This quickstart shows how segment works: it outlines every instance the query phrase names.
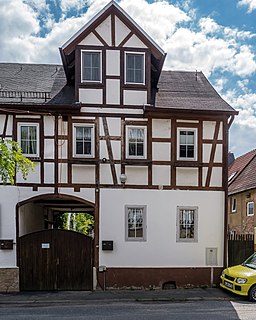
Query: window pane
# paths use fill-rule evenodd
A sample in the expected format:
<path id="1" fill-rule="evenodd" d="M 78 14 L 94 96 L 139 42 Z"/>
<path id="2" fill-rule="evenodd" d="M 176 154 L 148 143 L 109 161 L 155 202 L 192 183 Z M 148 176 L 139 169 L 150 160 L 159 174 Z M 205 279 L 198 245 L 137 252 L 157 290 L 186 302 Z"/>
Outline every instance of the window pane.
<path id="1" fill-rule="evenodd" d="M 129 143 L 129 155 L 132 156 L 136 156 L 136 147 L 135 143 Z"/>
<path id="2" fill-rule="evenodd" d="M 180 131 L 180 144 L 186 144 L 186 131 Z"/>
<path id="3" fill-rule="evenodd" d="M 187 144 L 194 144 L 194 132 L 189 132 L 191 131 L 187 132 Z"/>
<path id="4" fill-rule="evenodd" d="M 20 127 L 21 133 L 21 140 L 20 142 L 22 153 L 29 155 L 36 155 L 37 153 L 37 127 L 33 125 L 31 126 L 22 126 Z"/>
<path id="5" fill-rule="evenodd" d="M 140 69 L 141 71 L 143 63 L 142 57 L 143 59 L 143 56 L 141 55 L 136 55 L 134 56 L 135 64 L 135 69 Z"/>
<path id="6" fill-rule="evenodd" d="M 190 158 L 194 158 L 194 146 L 187 146 L 187 157 Z"/>
<path id="7" fill-rule="evenodd" d="M 194 239 L 194 235 L 195 217 L 195 212 L 194 210 L 190 210 L 184 209 L 179 211 L 179 222 L 180 226 L 179 231 L 179 238 L 182 239 Z"/>
<path id="8" fill-rule="evenodd" d="M 134 56 L 130 54 L 127 54 L 127 68 L 129 69 L 133 69 L 134 67 Z"/>
<path id="9" fill-rule="evenodd" d="M 92 81 L 100 81 L 100 53 L 98 52 L 83 52 L 83 73 L 82 78 L 83 80 Z"/>
<path id="10" fill-rule="evenodd" d="M 126 81 L 132 83 L 143 83 L 144 67 L 144 56 L 140 54 L 126 54 Z"/>
<path id="11" fill-rule="evenodd" d="M 85 142 L 84 145 L 84 154 L 89 155 L 91 154 L 91 142 Z"/>
<path id="12" fill-rule="evenodd" d="M 185 145 L 181 145 L 180 148 L 180 156 L 181 158 L 185 158 L 186 156 L 186 146 Z"/>
<path id="13" fill-rule="evenodd" d="M 144 151 L 144 147 L 143 143 L 138 143 L 137 146 L 137 156 L 143 156 Z"/>
<path id="14" fill-rule="evenodd" d="M 82 142 L 78 142 L 77 140 L 76 145 L 76 154 L 83 154 L 83 143 Z"/>
<path id="15" fill-rule="evenodd" d="M 179 157 L 182 158 L 195 159 L 195 131 L 189 130 L 180 130 L 179 133 Z"/>
<path id="16" fill-rule="evenodd" d="M 128 155 L 131 156 L 136 156 L 143 157 L 144 155 L 144 146 L 145 142 L 144 133 L 144 129 L 140 128 L 129 128 L 128 131 Z"/>
<path id="17" fill-rule="evenodd" d="M 128 225 L 128 238 L 143 238 L 143 222 L 144 224 L 143 217 L 143 208 L 129 208 L 128 211 L 128 215 L 127 217 L 128 221 L 127 227 Z"/>
<path id="18" fill-rule="evenodd" d="M 253 215 L 254 213 L 254 204 L 255 203 L 251 202 L 247 204 L 247 214 L 249 215 Z"/>
<path id="19" fill-rule="evenodd" d="M 75 154 L 82 155 L 92 155 L 92 127 L 86 127 L 78 126 L 76 127 L 75 128 L 76 136 L 75 147 L 76 145 Z"/>
<path id="20" fill-rule="evenodd" d="M 76 139 L 78 140 L 82 140 L 83 138 L 83 127 L 77 127 L 76 130 Z"/>

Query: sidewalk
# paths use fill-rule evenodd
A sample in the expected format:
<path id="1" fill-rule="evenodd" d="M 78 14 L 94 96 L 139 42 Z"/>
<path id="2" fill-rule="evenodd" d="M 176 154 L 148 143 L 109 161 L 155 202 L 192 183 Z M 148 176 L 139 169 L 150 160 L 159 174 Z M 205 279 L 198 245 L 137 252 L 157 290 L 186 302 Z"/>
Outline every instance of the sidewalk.
<path id="1" fill-rule="evenodd" d="M 234 300 L 245 299 L 227 292 L 218 288 L 208 288 L 204 289 L 200 288 L 195 288 L 191 289 L 183 289 L 161 290 L 112 290 L 100 291 L 98 290 L 93 292 L 85 291 L 68 291 L 46 292 L 33 292 L 5 293 L 0 294 L 0 304 L 51 304 L 62 303 L 66 304 L 70 303 L 75 304 L 95 303 L 100 302 L 100 303 L 119 302 L 159 302 L 200 301 L 205 300 L 210 301 L 225 300 L 229 301 Z"/>

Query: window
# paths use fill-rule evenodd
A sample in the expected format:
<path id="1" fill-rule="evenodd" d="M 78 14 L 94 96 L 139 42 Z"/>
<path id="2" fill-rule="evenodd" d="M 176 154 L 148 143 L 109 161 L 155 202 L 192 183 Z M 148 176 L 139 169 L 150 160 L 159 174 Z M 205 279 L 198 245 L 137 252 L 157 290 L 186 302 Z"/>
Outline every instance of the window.
<path id="1" fill-rule="evenodd" d="M 196 207 L 178 207 L 177 212 L 177 241 L 180 242 L 197 242 L 198 224 L 198 208 Z"/>
<path id="2" fill-rule="evenodd" d="M 144 67 L 144 57 L 145 57 L 144 53 L 126 53 L 125 58 L 126 56 L 126 83 L 143 84 L 144 84 L 145 80 L 144 79 L 144 72 L 145 74 Z"/>
<path id="3" fill-rule="evenodd" d="M 125 219 L 126 237 L 126 241 L 145 241 L 146 239 L 146 206 L 126 206 L 125 209 Z"/>
<path id="4" fill-rule="evenodd" d="M 140 159 L 146 158 L 146 127 L 127 127 L 126 134 L 126 140 L 127 144 L 126 145 L 126 154 L 127 158 L 142 158 Z"/>
<path id="5" fill-rule="evenodd" d="M 178 160 L 197 160 L 197 130 L 195 129 L 189 129 L 182 128 L 178 129 L 178 139 L 177 148 Z"/>
<path id="6" fill-rule="evenodd" d="M 232 211 L 231 209 L 232 213 L 236 212 L 237 208 L 237 204 L 236 199 L 235 197 L 232 197 Z"/>
<path id="7" fill-rule="evenodd" d="M 76 157 L 94 157 L 94 126 L 92 125 L 78 124 L 74 124 L 73 129 L 73 156 Z"/>
<path id="8" fill-rule="evenodd" d="M 247 205 L 247 216 L 251 216 L 254 215 L 254 202 L 248 202 Z"/>
<path id="9" fill-rule="evenodd" d="M 39 124 L 37 123 L 19 123 L 18 126 L 18 141 L 20 145 L 23 155 L 29 157 L 39 157 Z"/>
<path id="10" fill-rule="evenodd" d="M 82 56 L 81 60 L 82 64 L 81 68 L 82 70 L 81 74 L 82 76 L 82 82 L 88 82 L 86 81 L 93 82 L 101 82 L 101 52 L 99 51 L 92 51 L 94 52 L 88 51 L 82 51 Z"/>

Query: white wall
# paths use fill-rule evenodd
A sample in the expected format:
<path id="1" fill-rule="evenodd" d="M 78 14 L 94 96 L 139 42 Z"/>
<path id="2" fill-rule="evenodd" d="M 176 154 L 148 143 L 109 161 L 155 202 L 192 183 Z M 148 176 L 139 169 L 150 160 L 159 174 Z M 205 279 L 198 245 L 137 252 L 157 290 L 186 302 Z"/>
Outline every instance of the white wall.
<path id="1" fill-rule="evenodd" d="M 14 241 L 14 250 L 0 250 L 0 268 L 7 267 L 12 267 L 16 266 L 16 208 L 16 204 L 18 201 L 19 195 L 16 188 L 11 187 L 7 186 L 0 186 L 0 239 L 9 239 Z"/>
<path id="2" fill-rule="evenodd" d="M 217 248 L 218 256 L 218 266 L 222 266 L 223 253 L 224 221 L 224 192 L 195 191 L 139 190 L 110 190 L 101 190 L 100 219 L 100 265 L 105 265 L 109 267 L 185 267 L 206 266 L 206 248 Z M 177 206 L 198 206 L 198 242 L 194 243 L 188 243 L 176 242 L 176 220 Z M 125 241 L 125 205 L 147 205 L 147 241 Z M 114 240 L 114 250 L 105 252 L 101 250 L 101 240 Z"/>
<path id="3" fill-rule="evenodd" d="M 24 205 L 19 208 L 19 236 L 25 235 L 25 234 L 37 231 L 44 229 L 44 211 L 42 207 L 38 206 L 36 206 L 32 203 L 29 203 Z"/>

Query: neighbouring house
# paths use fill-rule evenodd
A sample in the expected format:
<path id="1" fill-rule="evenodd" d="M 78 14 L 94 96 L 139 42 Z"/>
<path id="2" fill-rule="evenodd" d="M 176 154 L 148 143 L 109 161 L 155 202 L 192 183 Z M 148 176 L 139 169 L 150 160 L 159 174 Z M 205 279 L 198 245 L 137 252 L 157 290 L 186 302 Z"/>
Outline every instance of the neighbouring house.
<path id="1" fill-rule="evenodd" d="M 256 192 L 256 180 L 255 176 L 256 168 L 256 150 L 251 150 L 251 151 L 233 160 L 233 162 L 229 165 L 228 174 L 228 191 L 229 201 L 228 205 L 229 209 L 229 217 L 228 228 L 229 234 L 245 235 L 246 234 L 255 234 L 256 226 L 255 214 Z"/>
<path id="2" fill-rule="evenodd" d="M 225 264 L 227 224 L 228 130 L 237 112 L 219 96 L 202 72 L 168 71 L 162 70 L 166 54 L 133 20 L 116 2 L 112 1 L 59 49 L 63 65 L 10 63 L 0 63 L 0 137 L 19 141 L 24 154 L 33 160 L 36 167 L 25 182 L 17 173 L 15 186 L 0 186 L 0 290 L 90 290 L 98 286 L 112 288 L 177 286 L 206 285 L 217 283 L 220 272 Z M 53 229 L 55 218 L 64 212 L 85 212 L 95 215 L 94 239 L 75 232 Z"/>

